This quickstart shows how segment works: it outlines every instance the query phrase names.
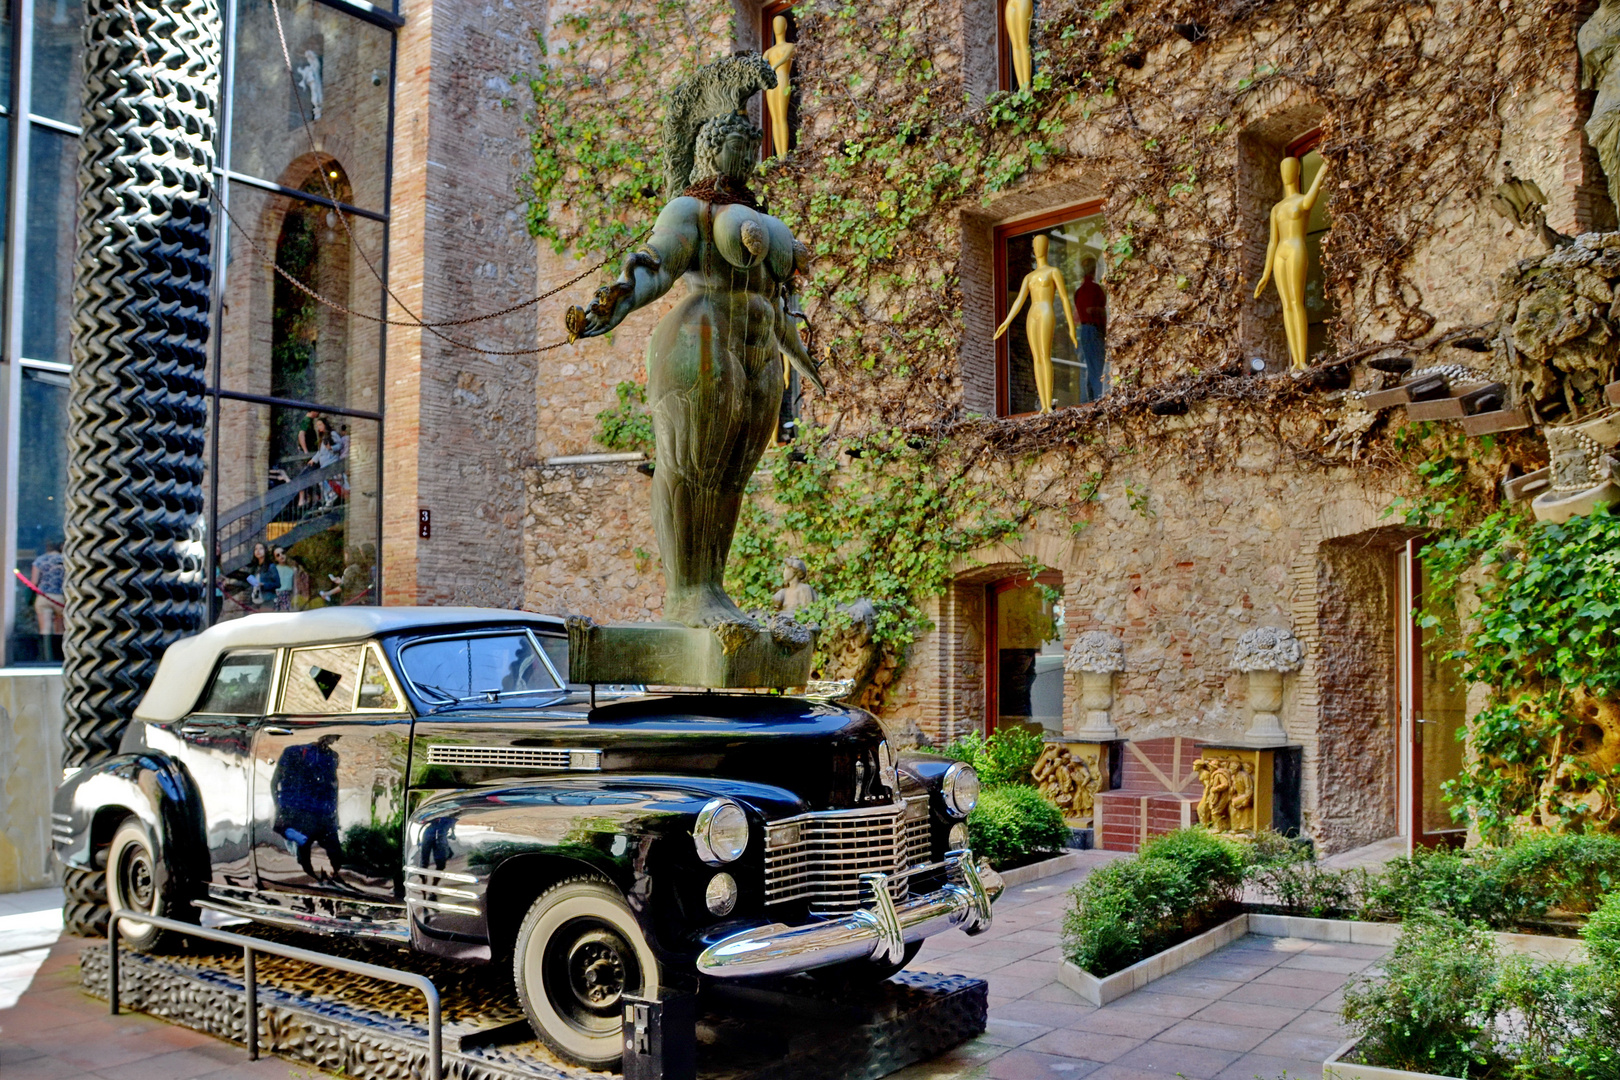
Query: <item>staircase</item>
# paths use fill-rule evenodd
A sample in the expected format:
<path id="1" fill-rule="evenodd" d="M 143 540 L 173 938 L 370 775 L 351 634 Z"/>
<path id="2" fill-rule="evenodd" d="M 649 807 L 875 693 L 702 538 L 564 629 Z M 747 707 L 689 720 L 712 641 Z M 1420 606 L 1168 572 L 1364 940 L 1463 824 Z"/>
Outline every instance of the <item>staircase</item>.
<path id="1" fill-rule="evenodd" d="M 1197 823 L 1196 807 L 1204 790 L 1191 766 L 1203 748 L 1193 740 L 1182 736 L 1126 742 L 1121 751 L 1121 787 L 1095 795 L 1098 846 L 1104 850 L 1136 852 L 1145 840 Z"/>
<path id="2" fill-rule="evenodd" d="M 306 472 L 287 483 L 273 487 L 267 492 L 220 513 L 218 520 L 218 574 L 227 577 L 250 562 L 254 543 L 290 548 L 298 542 L 343 522 L 347 511 L 347 496 L 329 503 L 325 501 L 329 490 L 328 481 L 342 480 L 349 463 L 346 458 L 324 467 Z"/>

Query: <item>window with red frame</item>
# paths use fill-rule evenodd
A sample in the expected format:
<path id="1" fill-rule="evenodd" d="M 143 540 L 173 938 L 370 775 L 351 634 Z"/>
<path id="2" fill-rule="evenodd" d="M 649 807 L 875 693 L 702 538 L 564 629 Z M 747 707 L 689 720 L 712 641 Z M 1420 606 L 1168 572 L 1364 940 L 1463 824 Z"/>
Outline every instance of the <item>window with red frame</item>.
<path id="1" fill-rule="evenodd" d="M 1108 267 L 1105 224 L 1100 199 L 997 227 L 994 236 L 994 294 L 996 298 L 995 326 L 999 326 L 1015 302 L 1024 278 L 1035 266 L 1034 237 L 1045 235 L 1048 243 L 1047 263 L 1059 269 L 1076 310 L 1075 342 L 1071 342 L 1067 314 L 1061 297 L 1054 297 L 1053 365 L 1054 369 L 1053 409 L 1086 403 L 1107 394 L 1109 378 L 1106 350 L 1107 295 L 1105 280 Z M 1020 415 L 1038 412 L 1040 405 L 1025 323 L 1029 306 L 1028 300 L 997 343 L 997 406 L 999 415 Z"/>

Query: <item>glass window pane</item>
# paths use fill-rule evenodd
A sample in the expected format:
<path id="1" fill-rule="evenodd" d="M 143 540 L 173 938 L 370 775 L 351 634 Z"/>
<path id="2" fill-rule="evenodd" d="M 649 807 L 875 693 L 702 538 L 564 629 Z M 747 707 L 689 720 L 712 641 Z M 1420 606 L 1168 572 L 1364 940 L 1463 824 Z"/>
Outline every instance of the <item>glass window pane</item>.
<path id="1" fill-rule="evenodd" d="M 276 655 L 273 651 L 232 652 L 223 657 L 209 689 L 196 712 L 208 714 L 258 716 L 263 713 L 273 672 Z"/>
<path id="2" fill-rule="evenodd" d="M 399 702 L 385 671 L 383 663 L 374 647 L 367 651 L 359 689 L 358 707 L 362 709 L 397 710 Z"/>
<path id="3" fill-rule="evenodd" d="M 1064 628 L 1062 603 L 1049 600 L 1040 586 L 1033 582 L 998 590 L 996 600 L 998 703 L 997 727 L 1026 726 L 1034 730 L 1061 734 L 1063 726 L 1063 643 Z"/>
<path id="4" fill-rule="evenodd" d="M 76 249 L 75 225 L 77 192 L 77 139 L 34 124 L 30 130 L 28 161 L 28 200 L 24 270 L 22 344 L 24 357 L 69 364 L 73 269 Z"/>
<path id="5" fill-rule="evenodd" d="M 370 411 L 378 410 L 379 324 L 346 312 L 379 313 L 380 283 L 354 248 L 356 240 L 374 266 L 381 269 L 382 224 L 347 214 L 348 230 L 336 212 L 317 204 L 235 183 L 231 187 L 231 214 L 247 236 L 232 230 L 226 261 L 219 386 L 223 389 Z M 283 273 L 322 296 L 324 302 L 309 296 L 272 268 L 271 259 Z"/>
<path id="6" fill-rule="evenodd" d="M 466 638 L 443 639 L 409 646 L 402 651 L 401 657 L 407 677 L 432 700 L 443 694 L 445 701 L 481 699 L 492 692 L 502 696 L 552 691 L 558 687 L 526 634 L 501 634 Z"/>
<path id="7" fill-rule="evenodd" d="M 1322 258 L 1322 246 L 1331 226 L 1327 210 L 1328 198 L 1324 193 L 1312 207 L 1307 227 L 1306 244 L 1307 275 L 1305 304 L 1307 313 L 1307 353 L 1313 357 L 1329 350 L 1328 326 L 1337 313 L 1335 296 L 1326 289 Z M 1301 159 L 1301 189 L 1308 190 L 1322 166 L 1322 157 L 1314 148 Z"/>
<path id="8" fill-rule="evenodd" d="M 334 155 L 353 191 L 337 198 L 371 210 L 384 211 L 392 41 L 390 32 L 316 3 L 282 3 L 280 11 L 295 75 L 289 77 L 268 0 L 238 0 L 235 63 L 232 82 L 231 170 L 300 190 L 313 177 L 316 191 L 326 192 L 313 168 L 331 159 L 316 161 L 300 117 L 300 104 L 325 155 Z"/>
<path id="9" fill-rule="evenodd" d="M 223 399 L 219 402 L 216 585 L 220 620 L 264 610 L 302 610 L 323 606 L 377 603 L 378 424 L 373 421 L 317 414 L 313 418 L 305 411 Z M 301 445 L 315 445 L 314 454 L 301 449 Z"/>
<path id="10" fill-rule="evenodd" d="M 75 125 L 80 124 L 82 74 L 82 0 L 36 0 L 34 8 L 30 112 Z"/>
<path id="11" fill-rule="evenodd" d="M 1078 218 L 1052 227 L 1006 237 L 1004 241 L 1006 294 L 997 317 L 1002 320 L 1013 309 L 1026 277 L 1036 270 L 1035 239 L 1046 239 L 1046 264 L 1060 272 L 1063 285 L 1074 305 L 1076 322 L 1072 341 L 1065 299 L 1055 294 L 1049 275 L 1041 274 L 1031 281 L 1031 291 L 1006 331 L 1009 414 L 1015 415 L 1039 411 L 1041 404 L 1030 331 L 1050 339 L 1053 409 L 1092 401 L 1106 393 L 1109 380 L 1104 347 L 1107 301 L 1102 279 L 1107 272 L 1105 223 L 1101 214 Z"/>
<path id="12" fill-rule="evenodd" d="M 17 566 L 45 597 L 16 581 L 16 620 L 8 641 L 7 660 L 8 664 L 61 663 L 61 631 L 63 509 L 67 471 L 67 426 L 68 376 L 61 373 L 24 368 L 20 374 L 17 534 Z"/>
<path id="13" fill-rule="evenodd" d="M 290 656 L 280 712 L 291 715 L 327 715 L 350 712 L 353 706 L 359 665 L 363 646 L 355 645 L 318 649 L 295 650 Z"/>
<path id="14" fill-rule="evenodd" d="M 12 25 L 10 19 L 10 4 L 0 6 L 0 106 L 9 110 L 12 104 L 10 97 L 12 46 Z"/>

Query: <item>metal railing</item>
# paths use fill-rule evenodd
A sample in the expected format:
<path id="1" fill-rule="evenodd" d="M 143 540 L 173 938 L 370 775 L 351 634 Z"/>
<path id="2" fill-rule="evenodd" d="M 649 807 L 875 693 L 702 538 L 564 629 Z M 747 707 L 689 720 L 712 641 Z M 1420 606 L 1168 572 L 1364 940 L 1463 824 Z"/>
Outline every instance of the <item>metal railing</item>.
<path id="1" fill-rule="evenodd" d="M 246 1041 L 250 1060 L 258 1060 L 258 1006 L 256 954 L 260 952 L 412 987 L 422 992 L 427 1002 L 429 1035 L 429 1080 L 442 1080 L 442 1031 L 440 999 L 436 986 L 425 976 L 326 954 L 136 911 L 117 909 L 112 912 L 108 929 L 108 994 L 111 1015 L 119 1015 L 119 921 L 127 920 L 242 948 L 244 963 Z"/>

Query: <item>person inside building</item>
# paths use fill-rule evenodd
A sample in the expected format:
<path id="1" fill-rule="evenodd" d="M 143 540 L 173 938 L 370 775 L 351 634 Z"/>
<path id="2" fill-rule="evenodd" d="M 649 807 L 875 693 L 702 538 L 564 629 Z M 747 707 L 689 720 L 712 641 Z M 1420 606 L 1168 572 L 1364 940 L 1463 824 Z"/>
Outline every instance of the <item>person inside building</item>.
<path id="1" fill-rule="evenodd" d="M 1079 349 L 1083 367 L 1082 402 L 1095 401 L 1103 395 L 1106 322 L 1106 292 L 1097 279 L 1097 260 L 1088 254 L 1081 259 L 1081 282 L 1075 292 L 1074 304 L 1079 324 Z"/>
<path id="2" fill-rule="evenodd" d="M 62 638 L 64 627 L 63 613 L 64 607 L 65 567 L 61 541 L 47 542 L 45 552 L 33 560 L 30 579 L 37 591 L 34 607 L 40 639 L 40 660 L 60 660 Z"/>

